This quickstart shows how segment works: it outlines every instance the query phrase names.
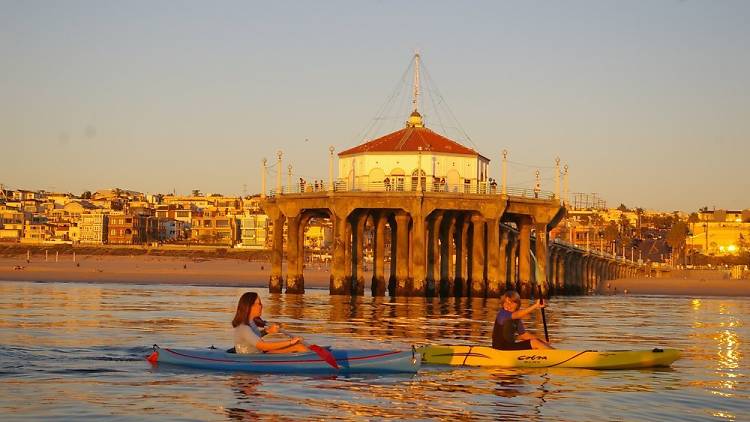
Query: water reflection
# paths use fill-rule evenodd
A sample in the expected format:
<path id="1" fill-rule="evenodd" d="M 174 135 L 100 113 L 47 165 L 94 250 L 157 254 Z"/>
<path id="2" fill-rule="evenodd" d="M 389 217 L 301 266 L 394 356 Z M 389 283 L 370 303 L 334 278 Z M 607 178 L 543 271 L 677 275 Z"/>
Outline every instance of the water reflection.
<path id="1" fill-rule="evenodd" d="M 258 392 L 259 388 L 262 384 L 259 376 L 251 374 L 234 374 L 229 379 L 230 388 L 235 394 L 237 406 L 225 408 L 227 418 L 237 421 L 254 421 L 258 419 L 260 415 L 258 411 L 260 401 L 265 398 Z"/>
<path id="2" fill-rule="evenodd" d="M 747 377 L 748 329 L 743 319 L 750 313 L 750 301 L 740 298 L 679 298 L 639 296 L 575 297 L 553 298 L 547 311 L 549 330 L 554 344 L 573 349 L 677 347 L 684 351 L 684 358 L 667 370 L 616 371 L 479 369 L 426 366 L 414 377 L 342 377 L 318 378 L 151 369 L 142 359 L 151 343 L 185 347 L 229 346 L 232 339 L 230 323 L 243 288 L 17 283 L 0 283 L 0 414 L 37 419 L 101 419 L 113 415 L 128 419 L 151 417 L 169 420 L 177 418 L 255 420 L 283 415 L 291 419 L 431 419 L 578 420 L 619 419 L 629 420 L 742 419 L 747 413 L 750 390 Z M 262 294 L 265 318 L 313 341 L 338 347 L 407 347 L 420 343 L 489 344 L 498 299 L 354 297 L 329 296 L 326 291 L 309 291 L 304 295 L 270 295 L 263 289 L 252 289 Z M 540 334 L 540 315 L 532 315 L 525 325 Z"/>

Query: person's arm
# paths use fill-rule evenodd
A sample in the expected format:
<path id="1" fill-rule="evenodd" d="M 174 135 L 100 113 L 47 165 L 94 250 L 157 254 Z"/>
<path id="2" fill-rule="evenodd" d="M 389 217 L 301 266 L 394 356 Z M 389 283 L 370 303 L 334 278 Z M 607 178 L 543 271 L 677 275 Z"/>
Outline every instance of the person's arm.
<path id="1" fill-rule="evenodd" d="M 260 340 L 256 343 L 255 347 L 259 350 L 265 352 L 277 350 L 282 349 L 293 346 L 302 340 L 298 337 L 294 337 L 287 340 L 277 341 L 268 341 Z"/>
<path id="2" fill-rule="evenodd" d="M 512 313 L 512 318 L 515 319 L 519 319 L 523 318 L 528 315 L 532 312 L 537 309 L 540 309 L 546 306 L 545 304 L 541 304 L 539 300 L 535 303 L 535 304 L 524 309 L 519 309 L 519 310 Z"/>

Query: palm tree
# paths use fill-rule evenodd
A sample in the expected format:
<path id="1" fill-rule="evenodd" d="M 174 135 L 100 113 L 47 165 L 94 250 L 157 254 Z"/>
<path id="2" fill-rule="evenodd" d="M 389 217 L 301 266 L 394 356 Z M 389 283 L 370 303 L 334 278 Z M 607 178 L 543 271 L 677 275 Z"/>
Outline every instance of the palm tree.
<path id="1" fill-rule="evenodd" d="M 640 240 L 642 238 L 641 225 L 641 218 L 644 213 L 644 209 L 639 207 L 637 207 L 635 211 L 637 216 L 637 236 Z"/>
<path id="2" fill-rule="evenodd" d="M 686 224 L 681 221 L 677 221 L 672 227 L 670 231 L 667 236 L 667 241 L 669 245 L 673 251 L 673 258 L 676 251 L 678 258 L 684 250 L 686 239 L 688 233 L 688 229 Z"/>

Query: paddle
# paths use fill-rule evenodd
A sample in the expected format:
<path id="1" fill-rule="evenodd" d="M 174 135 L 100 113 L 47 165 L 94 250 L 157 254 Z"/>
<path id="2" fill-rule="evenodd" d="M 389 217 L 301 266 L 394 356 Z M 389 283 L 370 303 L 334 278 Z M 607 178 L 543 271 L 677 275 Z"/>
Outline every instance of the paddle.
<path id="1" fill-rule="evenodd" d="M 545 309 L 541 308 L 542 319 L 544 328 L 545 338 L 548 343 L 549 343 L 549 339 L 547 325 L 546 320 Z M 541 285 L 537 285 L 540 304 L 544 304 L 544 300 L 542 292 Z"/>
<path id="2" fill-rule="evenodd" d="M 314 352 L 322 359 L 328 364 L 335 369 L 340 369 L 335 358 L 330 351 L 324 348 L 314 344 L 309 344 L 305 342 L 300 343 L 306 347 L 310 350 Z M 259 317 L 254 319 L 257 326 L 262 327 L 266 326 L 266 322 Z M 282 331 L 278 331 L 281 333 L 290 337 L 294 336 Z"/>

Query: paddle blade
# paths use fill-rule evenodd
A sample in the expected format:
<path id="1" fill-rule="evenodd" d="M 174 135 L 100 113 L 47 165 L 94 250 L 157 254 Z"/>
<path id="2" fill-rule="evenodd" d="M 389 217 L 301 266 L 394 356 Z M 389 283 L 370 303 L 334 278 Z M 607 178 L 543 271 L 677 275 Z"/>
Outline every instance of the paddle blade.
<path id="1" fill-rule="evenodd" d="M 321 357 L 327 363 L 335 369 L 340 369 L 334 357 L 330 351 L 317 345 L 311 344 L 307 347 L 313 351 Z"/>

